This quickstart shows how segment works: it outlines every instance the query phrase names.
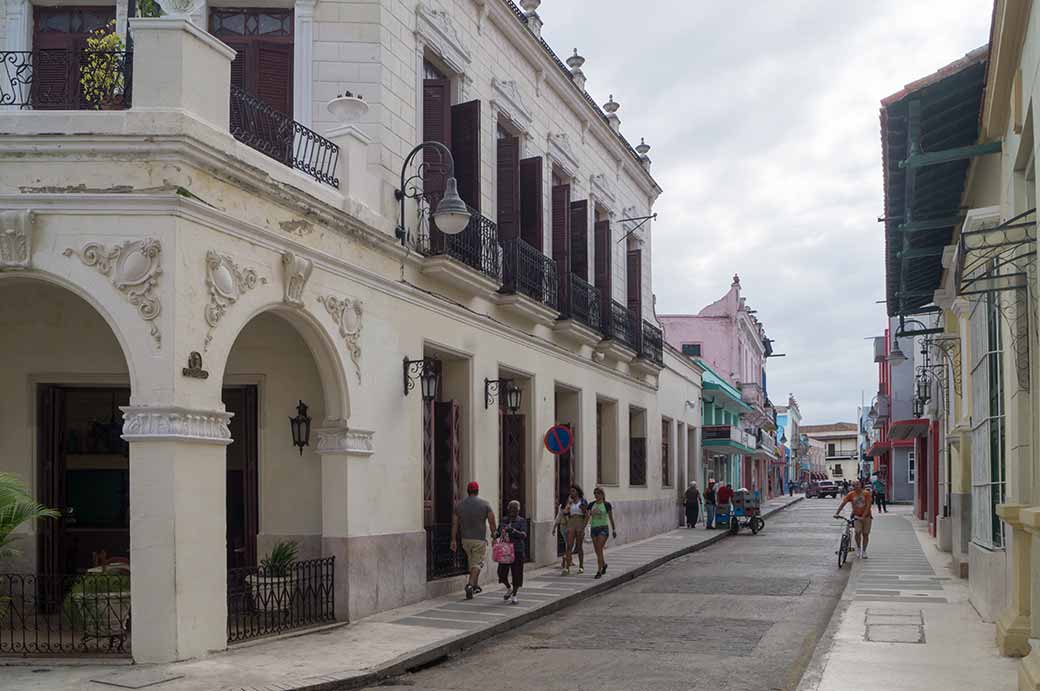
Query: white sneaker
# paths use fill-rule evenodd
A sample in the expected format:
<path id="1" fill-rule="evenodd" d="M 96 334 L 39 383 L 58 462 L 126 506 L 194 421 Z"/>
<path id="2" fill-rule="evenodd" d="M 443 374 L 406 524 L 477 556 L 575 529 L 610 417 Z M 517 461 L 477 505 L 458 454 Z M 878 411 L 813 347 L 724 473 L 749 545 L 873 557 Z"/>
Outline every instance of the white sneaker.
<path id="1" fill-rule="evenodd" d="M 868 559 L 868 556 L 865 551 L 863 551 L 862 556 L 863 560 Z"/>
<path id="2" fill-rule="evenodd" d="M 863 551 L 861 548 L 857 548 L 856 552 L 857 558 L 862 558 L 863 556 Z"/>
<path id="3" fill-rule="evenodd" d="M 518 600 L 516 596 L 515 595 L 511 597 L 511 604 L 515 605 L 518 604 Z"/>

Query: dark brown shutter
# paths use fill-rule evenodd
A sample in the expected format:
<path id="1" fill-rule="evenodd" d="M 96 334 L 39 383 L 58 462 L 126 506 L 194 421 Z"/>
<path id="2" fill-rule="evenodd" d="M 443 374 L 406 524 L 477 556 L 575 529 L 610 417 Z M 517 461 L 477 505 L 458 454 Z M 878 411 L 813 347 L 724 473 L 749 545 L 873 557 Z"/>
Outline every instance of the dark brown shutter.
<path id="1" fill-rule="evenodd" d="M 76 109 L 80 107 L 80 54 L 86 47 L 86 39 L 91 31 L 105 25 L 115 18 L 114 7 L 88 7 L 82 8 L 52 7 L 33 7 L 33 49 L 32 80 L 30 96 L 33 107 L 37 109 Z"/>
<path id="2" fill-rule="evenodd" d="M 451 120 L 450 81 L 446 79 L 428 79 L 423 81 L 423 141 L 438 141 L 451 148 Z M 443 193 L 446 176 L 442 166 L 424 166 L 423 191 L 433 204 Z M 428 155 L 425 151 L 423 155 L 433 161 L 438 161 L 431 149 Z"/>
<path id="3" fill-rule="evenodd" d="M 570 236 L 570 185 L 557 185 L 552 188 L 552 223 L 553 257 L 556 263 L 558 279 L 558 303 L 562 312 L 569 313 L 570 280 L 569 282 L 571 241 Z"/>
<path id="4" fill-rule="evenodd" d="M 457 180 L 459 194 L 468 205 L 477 211 L 481 210 L 480 159 L 480 101 L 476 100 L 451 107 L 451 145 L 455 166 L 455 176 Z"/>
<path id="5" fill-rule="evenodd" d="M 291 117 L 293 116 L 292 91 L 293 46 L 288 44 L 259 42 L 255 46 L 256 55 L 255 88 L 253 92 L 259 99 L 272 108 Z"/>
<path id="6" fill-rule="evenodd" d="M 641 250 L 629 250 L 627 254 L 627 301 L 629 309 L 634 312 L 634 318 L 641 323 L 642 315 L 642 275 Z"/>
<path id="7" fill-rule="evenodd" d="M 520 237 L 520 183 L 519 160 L 519 139 L 515 137 L 505 137 L 497 140 L 497 219 L 499 239 L 504 241 Z"/>
<path id="8" fill-rule="evenodd" d="M 583 200 L 572 202 L 571 207 L 570 231 L 571 235 L 571 272 L 588 282 L 588 200 Z"/>
<path id="9" fill-rule="evenodd" d="M 613 245 L 609 220 L 595 223 L 594 227 L 595 259 L 595 284 L 600 291 L 601 319 L 605 319 L 609 316 L 612 297 L 612 261 Z"/>
<path id="10" fill-rule="evenodd" d="M 520 235 L 529 245 L 544 253 L 543 174 L 543 159 L 539 157 L 530 157 L 519 162 L 520 185 Z"/>

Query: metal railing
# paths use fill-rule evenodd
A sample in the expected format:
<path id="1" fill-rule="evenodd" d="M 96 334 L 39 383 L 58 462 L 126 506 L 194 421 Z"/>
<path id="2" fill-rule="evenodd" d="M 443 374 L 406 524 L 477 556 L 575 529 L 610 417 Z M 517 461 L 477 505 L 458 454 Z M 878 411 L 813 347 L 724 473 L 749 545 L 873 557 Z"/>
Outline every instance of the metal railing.
<path id="1" fill-rule="evenodd" d="M 644 319 L 642 322 L 641 341 L 640 345 L 639 356 L 655 364 L 660 367 L 664 366 L 663 355 L 663 335 L 662 330 Z"/>
<path id="2" fill-rule="evenodd" d="M 573 318 L 593 329 L 601 330 L 600 309 L 600 290 L 571 272 L 569 276 L 569 289 L 561 307 L 561 319 Z"/>
<path id="3" fill-rule="evenodd" d="M 32 51 L 0 51 L 0 105 L 28 109 L 78 110 L 103 109 L 124 109 L 131 107 L 132 77 L 132 51 L 99 51 L 64 49 L 37 49 Z"/>
<path id="4" fill-rule="evenodd" d="M 267 571 L 260 567 L 229 569 L 227 584 L 228 644 L 335 621 L 334 584 L 335 557 L 319 559 L 298 561 L 284 571 Z"/>
<path id="5" fill-rule="evenodd" d="M 604 322 L 604 333 L 608 338 L 618 341 L 627 347 L 639 352 L 639 343 L 641 339 L 640 319 L 628 308 L 615 300 L 611 301 L 609 318 Z"/>
<path id="6" fill-rule="evenodd" d="M 503 293 L 520 293 L 544 304 L 554 310 L 559 309 L 558 290 L 558 278 L 554 261 L 522 239 L 517 238 L 503 241 Z"/>
<path id="7" fill-rule="evenodd" d="M 340 151 L 337 145 L 238 87 L 230 85 L 230 132 L 236 139 L 256 150 L 323 183 L 339 188 L 339 181 L 336 175 Z"/>
<path id="8" fill-rule="evenodd" d="M 7 573 L 0 575 L 0 655 L 32 656 L 101 655 L 128 655 L 130 646 L 130 578 L 128 573 L 65 575 Z"/>
<path id="9" fill-rule="evenodd" d="M 451 524 L 435 524 L 426 527 L 427 550 L 427 580 L 433 580 L 463 575 L 468 573 L 467 559 L 461 547 L 455 551 L 450 550 L 451 538 Z"/>
<path id="10" fill-rule="evenodd" d="M 468 225 L 461 233 L 454 235 L 447 235 L 432 227 L 419 238 L 418 251 L 426 256 L 448 256 L 462 263 L 496 281 L 501 281 L 502 273 L 501 249 L 498 242 L 497 224 L 470 207 L 471 218 Z"/>

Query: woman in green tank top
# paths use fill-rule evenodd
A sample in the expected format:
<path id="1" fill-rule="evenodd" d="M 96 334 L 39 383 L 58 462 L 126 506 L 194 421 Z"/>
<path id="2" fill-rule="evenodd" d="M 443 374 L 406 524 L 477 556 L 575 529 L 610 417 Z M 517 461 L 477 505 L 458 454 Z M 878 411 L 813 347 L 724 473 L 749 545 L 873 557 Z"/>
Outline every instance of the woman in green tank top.
<path id="1" fill-rule="evenodd" d="M 611 504 L 605 500 L 605 491 L 598 486 L 594 491 L 594 502 L 589 505 L 587 513 L 593 545 L 596 553 L 598 568 L 595 578 L 599 580 L 606 571 L 607 567 L 604 558 L 604 547 L 609 535 L 616 539 L 616 527 L 612 510 Z"/>

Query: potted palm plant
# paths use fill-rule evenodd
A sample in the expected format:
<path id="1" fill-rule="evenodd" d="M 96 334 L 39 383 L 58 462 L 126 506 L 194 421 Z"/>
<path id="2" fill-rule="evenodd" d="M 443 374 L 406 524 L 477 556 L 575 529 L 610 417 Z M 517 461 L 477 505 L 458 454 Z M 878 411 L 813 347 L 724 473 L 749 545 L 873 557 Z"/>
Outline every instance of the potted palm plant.
<path id="1" fill-rule="evenodd" d="M 86 103 L 97 109 L 112 109 L 124 106 L 123 98 L 126 87 L 126 77 L 125 62 L 127 57 L 123 40 L 115 30 L 115 19 L 106 25 L 91 32 L 86 39 L 87 47 L 83 54 L 83 59 L 80 69 L 80 84 L 83 97 Z"/>
<path id="2" fill-rule="evenodd" d="M 14 545 L 14 531 L 23 524 L 47 518 L 57 518 L 59 513 L 35 501 L 28 489 L 17 476 L 6 473 L 0 473 L 0 560 L 8 559 L 17 555 L 18 551 Z M 0 595 L 0 620 L 5 619 L 9 598 Z"/>
<path id="3" fill-rule="evenodd" d="M 298 550 L 297 543 L 293 541 L 283 542 L 276 543 L 267 557 L 261 560 L 257 574 L 249 574 L 246 579 L 253 601 L 257 609 L 268 612 L 282 612 L 290 609 L 293 599 L 292 589 L 294 585 L 293 568 L 297 560 Z"/>

